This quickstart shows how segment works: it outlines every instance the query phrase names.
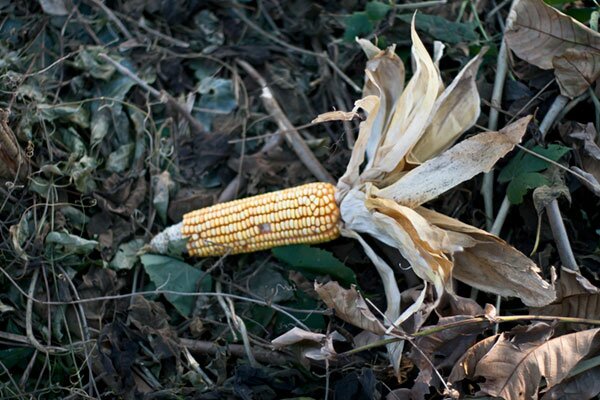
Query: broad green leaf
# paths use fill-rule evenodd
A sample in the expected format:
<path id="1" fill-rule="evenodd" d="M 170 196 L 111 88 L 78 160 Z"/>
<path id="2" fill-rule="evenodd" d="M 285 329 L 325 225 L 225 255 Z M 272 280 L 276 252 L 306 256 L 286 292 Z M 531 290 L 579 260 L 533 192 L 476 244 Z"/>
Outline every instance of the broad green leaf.
<path id="1" fill-rule="evenodd" d="M 535 172 L 526 172 L 515 177 L 509 184 L 507 188 L 507 197 L 512 204 L 518 204 L 522 203 L 524 197 L 528 190 L 536 188 L 545 185 L 549 183 L 548 179 L 542 174 Z"/>
<path id="2" fill-rule="evenodd" d="M 290 300 L 294 298 L 294 289 L 290 282 L 279 273 L 271 268 L 263 268 L 249 279 L 248 286 L 251 292 L 252 293 L 271 302 L 280 303 L 280 302 Z"/>
<path id="3" fill-rule="evenodd" d="M 212 286 L 212 279 L 210 275 L 206 274 L 184 262 L 170 257 L 160 255 L 148 254 L 141 256 L 141 261 L 147 274 L 156 287 L 165 290 L 186 293 L 191 293 L 201 291 L 208 291 Z M 165 294 L 166 299 L 177 309 L 179 313 L 186 317 L 190 316 L 193 310 L 196 300 L 196 296 L 185 296 L 174 294 Z"/>
<path id="4" fill-rule="evenodd" d="M 64 232 L 58 232 L 54 231 L 49 233 L 46 237 L 45 242 L 47 244 L 54 244 L 55 247 L 59 248 L 65 253 L 87 254 L 94 250 L 98 244 L 98 242 L 94 240 L 90 240 L 79 237 L 79 236 Z"/>
<path id="5" fill-rule="evenodd" d="M 115 255 L 109 265 L 112 269 L 119 270 L 131 270 L 136 263 L 138 259 L 138 252 L 144 244 L 144 239 L 135 239 L 131 241 L 120 245 Z"/>
<path id="6" fill-rule="evenodd" d="M 22 363 L 24 367 L 29 360 L 34 350 L 33 348 L 25 347 L 13 347 L 1 350 L 0 351 L 0 361 L 5 368 L 10 369 L 15 366 Z"/>
<path id="7" fill-rule="evenodd" d="M 366 12 L 356 12 L 344 18 L 343 23 L 345 27 L 344 38 L 345 42 L 353 42 L 356 37 L 366 36 L 372 32 L 374 27 Z"/>
<path id="8" fill-rule="evenodd" d="M 391 9 L 391 5 L 378 1 L 374 1 L 367 3 L 365 10 L 367 15 L 370 20 L 374 21 L 378 21 L 384 18 L 389 10 Z"/>
<path id="9" fill-rule="evenodd" d="M 90 142 L 92 147 L 93 147 L 100 143 L 108 133 L 110 124 L 110 111 L 106 108 L 100 108 L 98 104 L 94 104 L 92 108 L 91 133 Z"/>
<path id="10" fill-rule="evenodd" d="M 201 96 L 198 102 L 198 107 L 203 111 L 198 112 L 198 117 L 203 124 L 210 128 L 213 119 L 216 115 L 223 114 L 228 114 L 237 107 L 237 101 L 235 95 L 232 80 L 226 79 L 208 77 L 203 79 L 200 83 L 198 90 Z M 203 110 L 209 110 L 208 112 Z"/>
<path id="11" fill-rule="evenodd" d="M 502 170 L 498 177 L 498 182 L 505 183 L 524 173 L 535 172 L 539 172 L 544 170 L 549 167 L 550 164 L 546 161 L 528 153 L 520 151 Z M 567 147 L 555 144 L 551 144 L 546 148 L 537 145 L 531 149 L 534 152 L 554 161 L 557 161 L 570 151 L 571 149 Z"/>
<path id="12" fill-rule="evenodd" d="M 106 165 L 106 170 L 117 173 L 123 172 L 129 168 L 131 161 L 133 157 L 133 152 L 135 148 L 135 144 L 131 143 L 119 147 L 118 149 L 113 152 L 109 154 Z"/>
<path id="13" fill-rule="evenodd" d="M 89 116 L 87 110 L 80 105 L 68 104 L 53 105 L 51 104 L 38 104 L 37 107 L 39 114 L 43 120 L 52 121 L 58 119 L 62 119 L 73 123 L 83 128 L 89 128 Z"/>
<path id="14" fill-rule="evenodd" d="M 465 23 L 453 22 L 439 16 L 417 13 L 415 17 L 416 19 L 416 26 L 419 31 L 425 32 L 434 39 L 451 44 L 456 44 L 466 42 L 473 42 L 478 40 L 479 36 L 476 31 L 476 24 L 472 23 Z M 403 14 L 396 16 L 401 20 L 410 24 L 413 18 L 413 14 Z"/>
<path id="15" fill-rule="evenodd" d="M 276 258 L 286 263 L 293 269 L 320 275 L 329 275 L 334 278 L 342 281 L 346 283 L 356 283 L 356 277 L 353 271 L 336 258 L 329 252 L 318 248 L 305 245 L 292 245 L 271 249 Z"/>
<path id="16" fill-rule="evenodd" d="M 115 72 L 115 67 L 107 62 L 99 59 L 98 54 L 106 52 L 106 49 L 96 46 L 89 46 L 79 53 L 74 62 L 74 66 L 89 73 L 92 77 L 103 80 L 108 80 Z"/>
<path id="17" fill-rule="evenodd" d="M 74 163 L 70 171 L 70 174 L 74 181 L 76 189 L 85 195 L 96 189 L 96 182 L 92 179 L 91 175 L 95 170 L 97 166 L 97 159 L 87 156 L 81 157 L 81 159 Z"/>
<path id="18" fill-rule="evenodd" d="M 69 150 L 72 156 L 83 156 L 86 152 L 86 147 L 81 137 L 77 131 L 72 127 L 67 128 L 69 129 L 59 129 L 60 139 L 62 142 Z"/>

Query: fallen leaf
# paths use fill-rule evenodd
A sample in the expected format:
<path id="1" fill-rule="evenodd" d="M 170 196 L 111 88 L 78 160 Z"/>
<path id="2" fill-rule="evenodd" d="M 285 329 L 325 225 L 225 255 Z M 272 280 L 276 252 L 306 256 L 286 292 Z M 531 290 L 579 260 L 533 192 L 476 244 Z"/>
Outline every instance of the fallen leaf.
<path id="1" fill-rule="evenodd" d="M 520 58 L 542 69 L 555 69 L 555 74 L 563 95 L 573 97 L 580 95 L 600 76 L 600 34 L 590 29 L 581 23 L 546 4 L 541 0 L 519 0 L 510 11 L 505 32 L 505 38 L 510 49 Z"/>
<path id="2" fill-rule="evenodd" d="M 531 306 L 543 306 L 553 301 L 556 297 L 555 291 L 552 285 L 542 279 L 539 274 L 540 270 L 533 261 L 501 239 L 487 232 L 423 207 L 416 210 L 431 223 L 443 229 L 450 235 L 453 242 L 462 246 L 462 250 L 454 253 L 454 262 L 453 277 L 478 289 L 499 295 L 517 297 L 525 304 Z"/>
<path id="3" fill-rule="evenodd" d="M 572 378 L 566 380 L 551 388 L 542 396 L 541 400 L 584 400 L 596 398 L 597 395 L 600 394 L 600 367 L 596 367 L 576 375 Z"/>
<path id="4" fill-rule="evenodd" d="M 571 317 L 593 319 L 600 319 L 600 289 L 595 286 L 579 273 L 566 268 L 562 268 L 560 278 L 556 283 L 557 295 L 556 300 L 546 306 L 531 309 L 532 314 Z M 570 328 L 578 330 L 588 329 L 590 325 L 578 324 L 569 324 Z"/>
<path id="5" fill-rule="evenodd" d="M 460 363 L 464 369 L 464 376 L 482 377 L 486 380 L 480 383 L 480 393 L 503 398 L 507 400 L 536 398 L 543 377 L 547 387 L 551 388 L 567 378 L 571 370 L 583 359 L 595 354 L 600 348 L 599 329 L 593 329 L 552 338 L 552 329 L 547 324 L 539 323 L 526 327 L 517 327 L 510 331 L 494 337 L 486 339 L 486 345 L 470 349 Z M 450 377 L 451 382 L 463 374 L 456 372 L 456 367 Z M 482 350 L 489 350 L 482 356 Z M 467 364 L 464 359 L 470 359 Z"/>
<path id="6" fill-rule="evenodd" d="M 314 360 L 323 360 L 332 359 L 337 354 L 333 346 L 333 340 L 346 340 L 336 330 L 328 335 L 308 331 L 295 327 L 289 331 L 278 337 L 272 340 L 272 344 L 277 350 L 285 347 L 298 346 L 302 356 Z"/>
<path id="7" fill-rule="evenodd" d="M 315 283 L 315 290 L 328 307 L 334 309 L 336 316 L 345 321 L 362 329 L 381 335 L 385 333 L 386 329 L 380 321 L 373 315 L 363 297 L 358 293 L 354 287 L 348 290 L 343 288 L 336 282 L 329 282 L 323 285 Z"/>

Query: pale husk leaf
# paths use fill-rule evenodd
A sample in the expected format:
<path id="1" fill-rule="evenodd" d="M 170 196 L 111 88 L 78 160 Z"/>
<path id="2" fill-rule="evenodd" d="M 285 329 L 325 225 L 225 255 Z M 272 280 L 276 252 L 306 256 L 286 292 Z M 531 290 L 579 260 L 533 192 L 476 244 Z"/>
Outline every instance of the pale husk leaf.
<path id="1" fill-rule="evenodd" d="M 485 51 L 482 51 L 465 66 L 436 101 L 425 132 L 411 151 L 408 157 L 409 163 L 419 164 L 439 154 L 451 146 L 458 138 L 462 134 L 476 122 L 480 113 L 480 99 L 476 83 L 476 76 Z"/>
<path id="2" fill-rule="evenodd" d="M 386 198 L 392 198 L 400 204 L 413 208 L 437 197 L 448 190 L 480 173 L 489 171 L 499 159 L 508 153 L 521 139 L 525 132 L 531 116 L 520 119 L 498 132 L 489 132 L 478 134 L 459 143 L 435 158 L 427 161 L 406 174 L 396 182 L 382 189 L 373 191 L 376 196 Z"/>
<path id="3" fill-rule="evenodd" d="M 414 74 L 395 106 L 392 118 L 389 124 L 373 158 L 363 174 L 365 180 L 376 180 L 393 171 L 401 164 L 408 152 L 415 144 L 423 134 L 432 109 L 439 94 L 443 89 L 438 71 L 425 47 L 416 32 L 413 21 L 411 26 L 412 50 L 412 57 L 414 65 Z"/>

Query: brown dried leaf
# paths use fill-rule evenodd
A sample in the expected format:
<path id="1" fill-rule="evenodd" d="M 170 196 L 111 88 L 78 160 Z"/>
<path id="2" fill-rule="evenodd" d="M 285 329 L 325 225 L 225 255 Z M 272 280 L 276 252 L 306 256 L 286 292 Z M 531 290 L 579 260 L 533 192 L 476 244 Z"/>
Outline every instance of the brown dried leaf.
<path id="1" fill-rule="evenodd" d="M 553 65 L 558 84 L 562 94 L 570 98 L 576 97 L 582 94 L 597 80 L 600 75 L 600 53 L 573 49 L 568 49 L 565 53 L 553 59 Z"/>
<path id="2" fill-rule="evenodd" d="M 520 58 L 543 69 L 554 69 L 563 95 L 571 97 L 579 95 L 588 88 L 587 84 L 595 81 L 600 74 L 600 35 L 574 19 L 547 5 L 541 0 L 520 0 L 514 6 L 509 15 L 505 36 L 509 48 Z"/>
<path id="3" fill-rule="evenodd" d="M 539 276 L 540 270 L 533 261 L 501 239 L 484 231 L 423 207 L 419 207 L 416 211 L 434 225 L 445 230 L 449 235 L 452 243 L 462 246 L 462 250 L 454 253 L 454 262 L 453 277 L 478 289 L 499 295 L 517 297 L 521 299 L 526 305 L 539 307 L 550 303 L 556 298 L 554 288 Z"/>
<path id="4" fill-rule="evenodd" d="M 337 317 L 349 323 L 361 328 L 380 335 L 384 334 L 386 330 L 382 323 L 377 319 L 369 309 L 365 301 L 353 286 L 350 290 L 342 288 L 337 282 L 333 281 L 322 285 L 315 282 L 315 290 L 328 307 L 334 309 Z"/>
<path id="5" fill-rule="evenodd" d="M 596 353 L 600 348 L 600 329 L 592 329 L 550 339 L 553 330 L 547 324 L 539 323 L 526 327 L 518 327 L 509 332 L 501 334 L 485 355 L 478 360 L 474 356 L 470 359 L 476 363 L 473 371 L 473 363 L 468 365 L 469 369 L 463 364 L 467 376 L 484 377 L 486 382 L 480 383 L 480 393 L 503 398 L 507 400 L 536 398 L 543 377 L 549 389 L 565 379 L 573 368 L 583 359 Z M 473 348 L 466 353 L 472 353 Z"/>
<path id="6" fill-rule="evenodd" d="M 490 324 L 487 321 L 476 324 L 468 324 L 445 330 L 426 336 L 419 337 L 413 341 L 414 347 L 409 355 L 409 357 L 419 369 L 419 374 L 415 381 L 413 392 L 420 394 L 419 398 L 425 398 L 421 395 L 429 394 L 428 387 L 436 383 L 432 379 L 434 375 L 433 366 L 437 369 L 446 368 L 451 366 L 475 343 L 477 336 L 483 332 Z M 442 326 L 472 318 L 472 315 L 458 315 L 449 317 L 441 318 L 435 326 Z M 431 328 L 431 326 L 422 328 L 424 329 Z"/>
<path id="7" fill-rule="evenodd" d="M 345 111 L 332 111 L 320 114 L 315 118 L 311 122 L 311 124 L 315 124 L 332 121 L 349 121 L 359 116 L 355 111 L 343 112 Z"/>
<path id="8" fill-rule="evenodd" d="M 448 381 L 453 384 L 468 378 L 473 379 L 475 368 L 481 359 L 487 354 L 497 341 L 499 335 L 495 335 L 484 339 L 472 346 L 458 361 L 454 366 L 449 376 Z"/>
<path id="9" fill-rule="evenodd" d="M 8 124 L 8 112 L 0 108 L 0 178 L 7 179 L 11 181 L 24 179 L 27 175 L 29 168 L 28 160 L 20 146 L 14 133 Z"/>
<path id="10" fill-rule="evenodd" d="M 593 319 L 600 319 L 600 289 L 595 286 L 579 273 L 562 267 L 560 278 L 557 283 L 557 297 L 555 301 L 548 305 L 540 308 L 532 308 L 532 314 L 573 317 Z M 589 325 L 578 324 L 574 324 L 569 327 L 578 330 L 588 329 Z"/>
<path id="11" fill-rule="evenodd" d="M 559 131 L 563 139 L 574 147 L 577 151 L 581 160 L 581 164 L 586 180 L 579 178 L 589 189 L 595 192 L 599 190 L 596 183 L 600 181 L 600 147 L 596 142 L 598 139 L 598 134 L 592 122 L 586 125 L 574 122 L 570 122 L 559 126 Z M 589 174 L 593 177 L 589 177 L 585 174 Z"/>
<path id="12" fill-rule="evenodd" d="M 585 400 L 595 398 L 600 392 L 600 367 L 596 367 L 577 375 L 570 379 L 564 381 L 548 390 L 540 400 Z"/>

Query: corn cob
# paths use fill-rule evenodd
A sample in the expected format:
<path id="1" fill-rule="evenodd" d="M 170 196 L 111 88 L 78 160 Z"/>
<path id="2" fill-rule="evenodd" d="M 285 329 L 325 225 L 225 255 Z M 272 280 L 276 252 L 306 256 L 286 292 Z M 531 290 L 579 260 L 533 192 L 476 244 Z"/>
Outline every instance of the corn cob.
<path id="1" fill-rule="evenodd" d="M 257 251 L 279 246 L 303 243 L 310 244 L 319 243 L 335 239 L 340 235 L 340 212 L 335 200 L 335 188 L 332 184 L 318 182 L 224 203 L 194 211 L 184 215 L 181 230 L 182 236 L 190 238 L 187 245 L 189 255 L 200 256 L 216 256 Z"/>

